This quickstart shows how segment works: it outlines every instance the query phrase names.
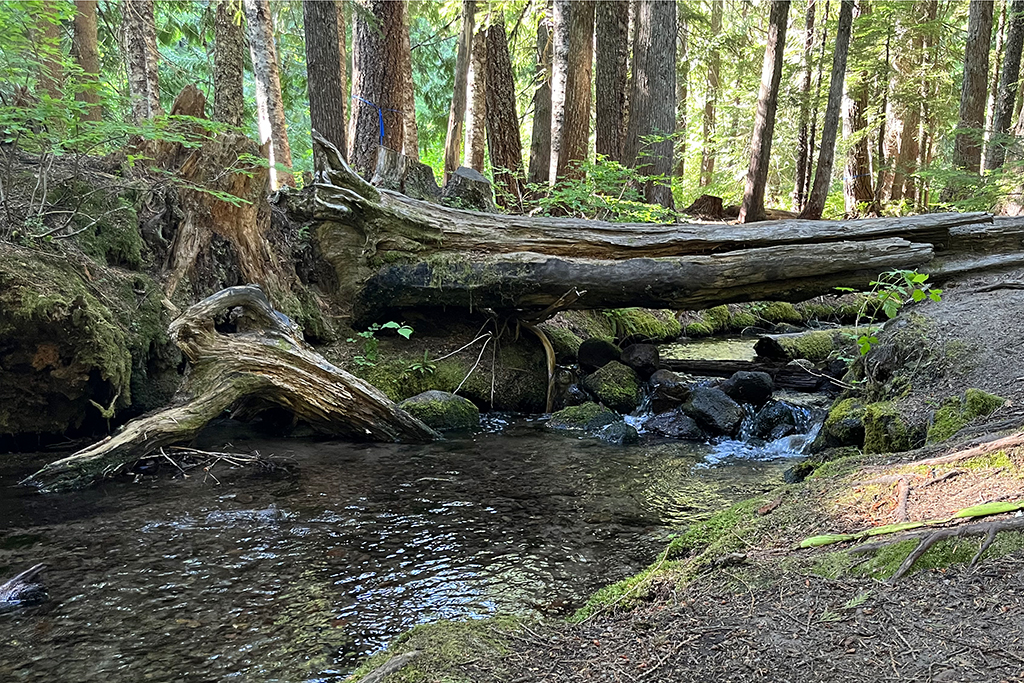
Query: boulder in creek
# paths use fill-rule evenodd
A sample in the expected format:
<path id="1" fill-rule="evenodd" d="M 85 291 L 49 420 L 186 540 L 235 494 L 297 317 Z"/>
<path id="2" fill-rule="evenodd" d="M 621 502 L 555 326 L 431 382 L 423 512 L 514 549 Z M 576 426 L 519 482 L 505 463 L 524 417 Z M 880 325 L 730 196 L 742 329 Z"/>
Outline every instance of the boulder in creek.
<path id="1" fill-rule="evenodd" d="M 630 413 L 638 407 L 642 398 L 641 381 L 634 370 L 619 362 L 613 361 L 583 379 L 582 385 L 588 391 L 602 404 L 619 413 L 626 414 Z"/>
<path id="2" fill-rule="evenodd" d="M 669 411 L 678 406 L 689 397 L 690 390 L 687 378 L 671 371 L 662 369 L 657 371 L 651 376 L 649 381 L 652 389 L 649 405 L 651 412 L 657 414 Z"/>
<path id="3" fill-rule="evenodd" d="M 629 345 L 621 352 L 621 362 L 634 369 L 641 378 L 647 380 L 659 369 L 660 359 L 658 347 L 653 344 L 642 343 Z"/>
<path id="4" fill-rule="evenodd" d="M 399 407 L 436 430 L 443 431 L 463 430 L 476 428 L 479 424 L 479 411 L 475 404 L 463 397 L 439 390 L 430 390 L 400 402 Z"/>
<path id="5" fill-rule="evenodd" d="M 611 341 L 599 338 L 590 338 L 583 341 L 578 350 L 577 355 L 578 365 L 586 372 L 593 372 L 614 361 L 620 361 L 622 354 L 621 349 Z"/>
<path id="6" fill-rule="evenodd" d="M 604 426 L 597 434 L 598 438 L 605 442 L 617 445 L 631 445 L 639 443 L 640 439 L 636 429 L 622 420 L 620 420 Z"/>
<path id="7" fill-rule="evenodd" d="M 789 435 L 796 431 L 797 419 L 792 407 L 782 401 L 773 401 L 762 408 L 754 417 L 751 422 L 751 434 L 755 437 L 769 442 Z"/>
<path id="8" fill-rule="evenodd" d="M 703 440 L 707 437 L 704 432 L 694 419 L 689 416 L 680 408 L 649 417 L 644 424 L 645 430 L 656 434 L 678 439 L 693 440 Z"/>
<path id="9" fill-rule="evenodd" d="M 738 430 L 743 417 L 743 410 L 740 405 L 718 388 L 699 387 L 692 390 L 688 398 L 682 405 L 682 410 L 698 422 L 697 423 L 711 434 L 730 436 L 735 435 Z"/>
<path id="10" fill-rule="evenodd" d="M 621 419 L 616 413 L 593 402 L 589 402 L 580 405 L 567 407 L 552 414 L 545 426 L 553 429 L 585 431 L 596 431 Z"/>
<path id="11" fill-rule="evenodd" d="M 729 378 L 720 384 L 718 388 L 735 401 L 742 403 L 748 403 L 758 407 L 763 406 L 771 397 L 774 390 L 774 383 L 771 376 L 765 372 L 749 371 L 738 371 Z"/>

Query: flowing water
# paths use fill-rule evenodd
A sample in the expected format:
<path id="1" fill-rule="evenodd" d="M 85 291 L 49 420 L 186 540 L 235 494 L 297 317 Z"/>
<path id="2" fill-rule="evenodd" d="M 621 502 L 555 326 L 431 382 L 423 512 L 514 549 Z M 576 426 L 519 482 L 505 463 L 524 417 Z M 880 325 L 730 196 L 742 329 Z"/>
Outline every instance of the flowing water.
<path id="1" fill-rule="evenodd" d="M 491 417 L 480 432 L 429 445 L 373 445 L 259 438 L 228 423 L 205 433 L 201 447 L 218 448 L 230 440 L 235 450 L 289 458 L 291 469 L 270 473 L 224 466 L 176 479 L 169 464 L 155 476 L 111 482 L 85 492 L 43 496 L 12 485 L 34 465 L 29 456 L 0 456 L 0 580 L 37 562 L 46 562 L 50 600 L 38 607 L 0 614 L 0 681 L 36 680 L 115 683 L 149 681 L 333 681 L 343 679 L 358 659 L 416 624 L 447 618 L 483 617 L 497 612 L 558 613 L 580 605 L 596 588 L 629 575 L 651 562 L 673 528 L 706 517 L 729 503 L 779 484 L 791 452 L 658 441 L 626 448 L 549 432 L 533 420 L 504 421 Z"/>

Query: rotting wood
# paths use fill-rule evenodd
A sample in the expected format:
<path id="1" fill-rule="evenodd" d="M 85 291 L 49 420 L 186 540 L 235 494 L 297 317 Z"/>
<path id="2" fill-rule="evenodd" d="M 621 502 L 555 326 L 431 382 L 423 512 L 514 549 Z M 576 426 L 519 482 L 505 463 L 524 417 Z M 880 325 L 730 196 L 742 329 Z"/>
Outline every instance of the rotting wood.
<path id="1" fill-rule="evenodd" d="M 212 419 L 253 399 L 281 406 L 322 433 L 362 440 L 427 442 L 438 437 L 434 431 L 404 411 L 373 386 L 336 367 L 306 347 L 296 326 L 272 307 L 260 287 L 249 285 L 225 289 L 195 304 L 171 324 L 168 332 L 190 364 L 186 377 L 169 408 L 130 421 L 115 434 L 68 457 L 49 464 L 20 483 L 49 492 L 83 487 L 120 472 L 127 466 L 167 445 L 189 441 Z M 228 334 L 215 329 L 215 321 L 228 313 L 239 331 Z"/>
<path id="2" fill-rule="evenodd" d="M 1024 431 L 1020 431 L 1012 435 L 980 444 L 976 446 L 944 455 L 913 462 L 914 466 L 931 466 L 944 465 L 962 461 L 971 458 L 1018 446 L 1024 445 Z"/>

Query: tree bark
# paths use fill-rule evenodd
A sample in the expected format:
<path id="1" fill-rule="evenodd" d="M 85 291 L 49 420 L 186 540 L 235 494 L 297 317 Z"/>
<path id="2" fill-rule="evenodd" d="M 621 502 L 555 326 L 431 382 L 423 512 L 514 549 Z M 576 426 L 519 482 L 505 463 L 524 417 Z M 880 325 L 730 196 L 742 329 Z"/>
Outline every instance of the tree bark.
<path id="1" fill-rule="evenodd" d="M 678 54 L 676 76 L 676 122 L 675 131 L 677 139 L 676 147 L 674 176 L 680 178 L 684 176 L 687 150 L 688 130 L 687 131 L 688 115 L 687 107 L 688 103 L 690 66 L 689 59 L 689 29 L 687 17 L 677 6 L 678 16 L 678 33 L 677 46 Z"/>
<path id="2" fill-rule="evenodd" d="M 475 0 L 462 0 L 461 29 L 458 40 L 456 57 L 453 95 L 450 107 L 445 144 L 443 180 L 442 184 L 447 184 L 449 176 L 461 165 L 461 151 L 464 123 L 466 116 L 467 95 L 469 72 L 471 60 L 476 5 Z"/>
<path id="3" fill-rule="evenodd" d="M 98 90 L 99 85 L 98 80 L 100 70 L 98 44 L 97 11 L 98 0 L 76 0 L 75 4 L 76 8 L 72 50 L 75 59 L 82 72 L 82 81 L 75 95 L 76 100 L 83 102 L 86 108 L 81 117 L 82 120 L 96 122 L 103 119 Z"/>
<path id="4" fill-rule="evenodd" d="M 474 38 L 472 48 L 472 61 L 470 70 L 469 123 L 466 134 L 467 161 L 470 168 L 482 173 L 484 169 L 484 164 L 486 133 L 486 100 L 487 46 L 485 32 L 481 29 Z"/>
<path id="5" fill-rule="evenodd" d="M 535 80 L 537 84 L 533 100 L 533 122 L 528 177 L 528 182 L 532 184 L 548 183 L 550 168 L 552 103 L 551 82 L 552 58 L 552 25 L 546 15 L 538 21 L 537 34 L 536 71 Z"/>
<path id="6" fill-rule="evenodd" d="M 992 0 L 997 5 L 994 9 L 993 26 L 994 32 L 992 54 L 990 62 L 990 74 L 988 78 L 988 90 L 986 105 L 986 116 L 983 131 L 982 167 L 984 168 L 984 162 L 990 154 L 994 121 L 999 94 L 999 87 L 1007 26 L 1007 20 L 1008 0 Z"/>
<path id="7" fill-rule="evenodd" d="M 230 0 L 217 0 L 215 20 L 214 69 L 214 105 L 213 112 L 214 120 L 233 126 L 242 126 L 244 119 L 244 58 L 245 38 L 240 16 L 237 16 L 235 6 Z"/>
<path id="8" fill-rule="evenodd" d="M 925 93 L 917 86 L 912 100 L 899 108 L 896 117 L 901 121 L 897 137 L 898 150 L 893 167 L 893 179 L 890 199 L 894 202 L 899 202 L 905 199 L 912 203 L 916 200 L 916 183 L 913 175 L 917 169 L 917 163 L 920 150 L 921 97 Z M 912 35 L 910 55 L 896 61 L 897 67 L 901 69 L 903 78 L 910 83 L 920 81 L 921 73 L 924 63 L 924 34 L 917 25 L 908 28 Z"/>
<path id="9" fill-rule="evenodd" d="M 785 47 L 789 0 L 772 0 L 769 19 L 767 40 L 763 64 L 757 112 L 751 142 L 751 156 L 739 218 L 739 222 L 744 223 L 760 221 L 765 219 L 764 201 L 778 101 L 779 87 L 781 79 L 783 58 Z"/>
<path id="10" fill-rule="evenodd" d="M 349 157 L 354 168 L 365 178 L 370 178 L 376 168 L 377 148 L 381 145 L 397 151 L 403 150 L 404 140 L 404 123 L 402 95 L 402 36 L 403 2 L 384 0 L 360 0 L 355 15 L 353 46 L 353 111 L 350 124 L 350 144 Z"/>
<path id="11" fill-rule="evenodd" d="M 277 404 L 322 433 L 361 440 L 426 442 L 438 437 L 434 431 L 401 409 L 373 386 L 338 368 L 307 348 L 293 323 L 273 309 L 262 290 L 252 285 L 228 288 L 197 303 L 170 325 L 169 334 L 189 362 L 189 371 L 170 408 L 133 420 L 107 439 L 50 464 L 21 482 L 51 492 L 82 488 L 111 477 L 134 462 L 168 445 L 190 441 L 209 421 L 249 400 Z M 238 307 L 243 310 L 235 334 L 217 331 L 214 319 Z"/>
<path id="12" fill-rule="evenodd" d="M 30 33 L 33 39 L 35 55 L 39 60 L 39 85 L 54 101 L 61 100 L 64 82 L 64 72 L 62 56 L 60 19 L 58 15 L 58 7 L 54 0 L 43 0 L 39 5 L 34 17 L 36 23 L 34 29 Z"/>
<path id="13" fill-rule="evenodd" d="M 700 180 L 700 186 L 705 187 L 713 183 L 716 151 L 716 108 L 720 85 L 721 55 L 716 42 L 708 57 L 707 68 L 707 78 L 703 122 L 703 143 Z M 711 18 L 710 35 L 716 37 L 721 33 L 722 26 L 723 0 L 711 0 Z"/>
<path id="14" fill-rule="evenodd" d="M 596 3 L 595 13 L 596 45 L 595 101 L 596 117 L 595 139 L 596 153 L 613 161 L 621 162 L 623 158 L 625 131 L 625 114 L 627 83 L 629 0 L 604 0 Z"/>
<path id="15" fill-rule="evenodd" d="M 649 180 L 644 183 L 644 195 L 647 202 L 674 208 L 670 178 L 673 168 L 672 159 L 674 144 L 671 138 L 675 122 L 676 7 L 674 2 L 659 2 L 655 0 L 639 0 L 636 17 L 637 25 L 633 53 L 633 72 L 630 89 L 630 109 L 624 158 L 628 165 L 639 168 L 644 175 L 665 176 L 660 180 Z M 658 136 L 661 140 L 648 144 L 643 141 L 648 136 Z"/>
<path id="16" fill-rule="evenodd" d="M 1007 144 L 1006 135 L 1010 128 L 1018 90 L 1022 52 L 1024 48 L 1024 0 L 1012 0 L 1007 21 L 1009 28 L 1004 47 L 1004 59 L 995 106 L 992 135 L 989 143 L 985 166 L 986 170 L 993 170 L 1001 167 L 1005 161 Z"/>
<path id="17" fill-rule="evenodd" d="M 845 92 L 842 106 L 844 139 L 848 141 L 855 139 L 852 143 L 848 142 L 843 183 L 845 210 L 847 215 L 851 217 L 859 215 L 863 209 L 867 214 L 874 213 L 872 209 L 873 198 L 871 165 L 868 135 L 864 132 L 867 126 L 866 113 L 869 102 L 869 91 L 868 72 L 863 70 L 845 79 Z M 858 0 L 855 5 L 854 22 L 858 17 L 870 15 L 870 6 L 867 0 Z"/>
<path id="18" fill-rule="evenodd" d="M 415 162 L 419 162 L 418 135 L 418 127 L 416 119 L 415 86 L 412 71 L 410 34 L 408 12 L 408 0 L 401 0 L 402 11 L 401 24 L 400 66 L 401 72 L 401 107 L 403 115 L 403 141 L 401 150 L 404 155 Z"/>
<path id="19" fill-rule="evenodd" d="M 256 95 L 259 124 L 260 143 L 267 146 L 270 166 L 270 188 L 275 191 L 282 185 L 295 185 L 294 176 L 287 170 L 278 170 L 277 165 L 290 170 L 292 163 L 283 103 L 272 19 L 268 0 L 244 0 L 251 56 L 256 84 Z"/>
<path id="20" fill-rule="evenodd" d="M 497 189 L 496 198 L 499 204 L 508 209 L 522 210 L 523 190 L 522 148 L 519 133 L 519 122 L 516 112 L 515 85 L 504 22 L 499 19 L 486 29 L 486 125 L 491 164 Z"/>
<path id="21" fill-rule="evenodd" d="M 551 86 L 552 90 L 551 144 L 549 174 L 549 182 L 555 184 L 558 170 L 558 160 L 562 143 L 566 96 L 569 79 L 571 14 L 572 10 L 571 0 L 553 0 L 553 60 Z"/>
<path id="22" fill-rule="evenodd" d="M 821 217 L 831 182 L 835 156 L 835 146 L 841 106 L 846 65 L 852 30 L 853 0 L 842 0 L 837 31 L 828 101 L 822 127 L 820 150 L 813 185 L 806 205 L 800 215 L 801 218 L 816 219 Z"/>
<path id="23" fill-rule="evenodd" d="M 122 25 L 127 66 L 129 94 L 134 122 L 138 123 L 163 114 L 160 102 L 158 74 L 158 54 L 157 50 L 153 0 L 124 0 L 122 7 L 123 20 Z"/>
<path id="24" fill-rule="evenodd" d="M 343 37 L 338 35 L 338 9 L 335 0 L 302 0 L 304 25 L 308 94 L 311 126 L 339 149 L 342 155 L 347 156 L 345 104 L 346 96 L 343 87 L 344 77 L 341 70 L 343 65 L 340 47 Z M 318 148 L 314 147 L 314 165 L 317 170 L 324 168 L 324 160 Z"/>
<path id="25" fill-rule="evenodd" d="M 954 144 L 953 165 L 975 175 L 980 172 L 983 131 L 987 90 L 989 57 L 993 18 L 994 3 L 990 0 L 971 0 L 969 7 L 969 19 L 964 61 L 964 74 L 960 100 L 958 128 Z M 956 188 L 952 188 L 952 194 L 956 194 Z"/>
<path id="26" fill-rule="evenodd" d="M 561 139 L 557 164 L 556 179 L 581 179 L 585 174 L 581 165 L 587 161 L 590 135 L 591 93 L 594 48 L 594 0 L 575 0 L 571 14 L 569 44 L 569 67 L 567 75 Z"/>
<path id="27" fill-rule="evenodd" d="M 797 145 L 797 158 L 793 197 L 793 204 L 796 211 L 801 211 L 806 200 L 808 173 L 811 155 L 809 132 L 809 122 L 811 105 L 810 97 L 813 63 L 814 27 L 817 4 L 816 0 L 807 0 L 805 19 L 803 60 L 799 92 L 800 111 L 799 118 L 799 129 Z"/>

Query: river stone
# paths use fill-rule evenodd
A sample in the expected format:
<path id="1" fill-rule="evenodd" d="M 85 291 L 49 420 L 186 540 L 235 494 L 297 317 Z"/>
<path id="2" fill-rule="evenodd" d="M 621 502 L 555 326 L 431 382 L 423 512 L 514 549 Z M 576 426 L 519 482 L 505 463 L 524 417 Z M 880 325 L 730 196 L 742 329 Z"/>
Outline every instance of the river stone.
<path id="1" fill-rule="evenodd" d="M 553 413 L 546 424 L 548 428 L 567 430 L 595 431 L 615 422 L 620 421 L 620 417 L 612 411 L 593 402 L 589 402 L 581 405 L 568 407 Z"/>
<path id="2" fill-rule="evenodd" d="M 648 418 L 644 424 L 645 430 L 661 435 L 678 439 L 695 440 L 702 440 L 706 437 L 703 431 L 694 419 L 683 412 L 680 408 L 676 409 Z"/>
<path id="3" fill-rule="evenodd" d="M 771 376 L 764 372 L 738 371 L 728 379 L 718 386 L 724 393 L 737 402 L 753 404 L 755 406 L 763 406 L 771 397 L 774 390 L 774 383 Z"/>
<path id="4" fill-rule="evenodd" d="M 751 434 L 756 437 L 768 441 L 776 440 L 793 433 L 796 429 L 797 420 L 792 407 L 785 403 L 778 401 L 774 401 L 763 407 L 753 418 L 750 426 Z"/>
<path id="5" fill-rule="evenodd" d="M 494 202 L 492 185 L 488 179 L 473 169 L 462 166 L 450 175 L 447 183 L 442 191 L 442 204 L 458 208 L 493 213 L 498 212 Z"/>
<path id="6" fill-rule="evenodd" d="M 687 378 L 671 371 L 662 369 L 657 371 L 651 376 L 649 381 L 652 389 L 649 405 L 651 412 L 657 414 L 669 411 L 678 406 L 688 398 L 690 391 Z"/>
<path id="7" fill-rule="evenodd" d="M 621 420 L 619 420 L 604 427 L 598 432 L 597 436 L 603 441 L 617 445 L 631 445 L 639 443 L 639 434 L 635 428 Z"/>
<path id="8" fill-rule="evenodd" d="M 682 404 L 681 408 L 711 434 L 732 436 L 737 432 L 743 417 L 742 407 L 718 388 L 699 387 L 692 390 L 687 400 Z"/>
<path id="9" fill-rule="evenodd" d="M 836 448 L 846 446 L 864 446 L 865 432 L 864 418 L 866 409 L 862 402 L 854 398 L 849 398 L 838 402 L 833 405 L 818 434 L 811 446 L 811 452 L 817 453 L 830 448 Z"/>
<path id="10" fill-rule="evenodd" d="M 628 346 L 622 351 L 621 358 L 622 363 L 634 369 L 641 378 L 648 379 L 659 369 L 660 361 L 658 347 L 652 344 L 641 343 Z"/>
<path id="11" fill-rule="evenodd" d="M 612 342 L 605 339 L 595 338 L 589 338 L 581 343 L 577 353 L 578 365 L 586 372 L 593 372 L 603 367 L 610 362 L 620 360 L 622 353 L 621 349 Z"/>
<path id="12" fill-rule="evenodd" d="M 462 430 L 476 428 L 479 424 L 479 410 L 472 402 L 465 398 L 446 392 L 435 390 L 431 390 L 412 397 L 400 403 L 399 407 L 433 428 L 442 431 Z"/>
<path id="13" fill-rule="evenodd" d="M 638 407 L 642 398 L 641 387 L 641 381 L 634 370 L 616 361 L 612 361 L 594 373 L 584 378 L 582 382 L 584 388 L 588 391 L 600 402 L 609 408 L 623 414 L 628 414 Z"/>

